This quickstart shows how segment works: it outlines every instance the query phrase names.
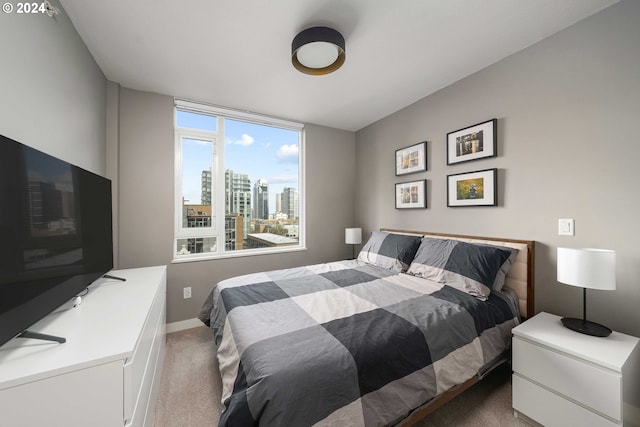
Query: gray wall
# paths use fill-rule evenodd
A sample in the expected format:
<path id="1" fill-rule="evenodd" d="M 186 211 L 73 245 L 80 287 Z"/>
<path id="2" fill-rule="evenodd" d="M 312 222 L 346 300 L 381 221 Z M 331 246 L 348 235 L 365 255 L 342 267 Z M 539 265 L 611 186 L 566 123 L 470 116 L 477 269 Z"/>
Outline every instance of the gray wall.
<path id="1" fill-rule="evenodd" d="M 351 255 L 351 247 L 344 244 L 344 228 L 354 224 L 355 133 L 306 124 L 305 131 L 306 157 L 306 190 L 307 250 L 293 253 L 276 254 L 171 264 L 173 243 L 174 161 L 173 97 L 117 87 L 118 94 L 111 93 L 115 88 L 110 86 L 109 120 L 110 152 L 117 151 L 118 164 L 117 171 L 119 236 L 118 264 L 121 268 L 168 264 L 167 319 L 168 323 L 194 318 L 207 295 L 216 283 L 225 278 L 240 274 L 342 259 Z M 192 286 L 192 299 L 183 299 L 181 289 L 186 286 Z"/>
<path id="2" fill-rule="evenodd" d="M 57 1 L 52 1 L 62 12 L 53 19 L 44 14 L 26 15 L 0 13 L 0 95 L 0 133 L 6 136 L 99 174 L 105 175 L 105 113 L 106 79 Z"/>
<path id="3" fill-rule="evenodd" d="M 640 259 L 637 224 L 640 201 L 636 188 L 640 175 L 640 146 L 637 129 L 640 109 L 640 1 L 625 1 L 444 89 L 356 133 L 356 222 L 367 231 L 386 227 L 537 240 L 535 280 L 536 311 L 546 311 L 565 316 L 582 316 L 582 289 L 556 283 L 555 251 L 558 246 L 609 248 L 617 251 L 617 291 L 588 291 L 588 313 L 590 318 L 623 332 L 640 336 L 640 286 L 638 282 Z M 446 174 L 498 167 L 499 207 L 446 208 Z M 445 147 L 446 133 L 496 117 L 498 121 L 498 157 L 447 166 Z M 428 180 L 428 210 L 395 211 L 393 195 L 394 183 L 424 177 Z M 399 178 L 394 176 L 394 150 L 424 140 L 428 141 L 428 172 Z M 557 236 L 558 218 L 575 218 L 575 237 Z"/>

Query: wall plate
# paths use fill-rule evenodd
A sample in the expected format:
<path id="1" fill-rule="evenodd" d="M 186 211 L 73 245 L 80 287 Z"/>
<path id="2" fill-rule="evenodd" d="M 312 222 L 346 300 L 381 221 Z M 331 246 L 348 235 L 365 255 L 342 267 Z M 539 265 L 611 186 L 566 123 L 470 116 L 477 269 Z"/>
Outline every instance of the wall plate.
<path id="1" fill-rule="evenodd" d="M 558 222 L 558 235 L 573 236 L 575 235 L 575 223 L 574 219 L 559 219 Z"/>

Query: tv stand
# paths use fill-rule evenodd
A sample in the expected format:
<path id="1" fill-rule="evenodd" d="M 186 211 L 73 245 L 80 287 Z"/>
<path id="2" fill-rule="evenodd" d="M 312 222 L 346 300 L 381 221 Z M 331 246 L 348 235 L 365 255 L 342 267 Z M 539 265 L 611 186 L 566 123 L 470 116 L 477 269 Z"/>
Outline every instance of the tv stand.
<path id="1" fill-rule="evenodd" d="M 67 341 L 63 346 L 53 342 L 19 339 L 12 339 L 0 347 L 0 426 L 130 427 L 151 427 L 153 422 L 165 347 L 166 266 L 158 266 L 114 271 L 113 274 L 126 279 L 126 287 L 109 280 L 101 277 L 89 286 L 90 292 L 82 297 L 82 304 L 73 309 L 56 311 L 30 327 L 28 332 L 47 335 L 64 331 Z"/>
<path id="2" fill-rule="evenodd" d="M 54 341 L 60 343 L 65 343 L 66 339 L 64 337 L 60 337 L 52 335 L 46 334 L 26 330 L 17 336 L 17 338 L 28 338 L 49 341 Z"/>
<path id="3" fill-rule="evenodd" d="M 105 274 L 105 275 L 101 276 L 106 279 L 110 279 L 122 281 L 126 281 L 126 278 L 110 275 L 109 274 Z"/>

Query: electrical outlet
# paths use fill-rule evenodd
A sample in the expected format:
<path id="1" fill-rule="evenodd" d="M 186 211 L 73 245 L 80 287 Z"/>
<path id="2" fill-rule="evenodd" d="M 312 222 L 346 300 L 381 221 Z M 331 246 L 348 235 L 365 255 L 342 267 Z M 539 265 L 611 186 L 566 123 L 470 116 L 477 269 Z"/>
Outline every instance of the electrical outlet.
<path id="1" fill-rule="evenodd" d="M 191 298 L 192 294 L 191 291 L 191 287 L 184 287 L 183 290 L 183 298 L 186 299 L 187 299 Z"/>

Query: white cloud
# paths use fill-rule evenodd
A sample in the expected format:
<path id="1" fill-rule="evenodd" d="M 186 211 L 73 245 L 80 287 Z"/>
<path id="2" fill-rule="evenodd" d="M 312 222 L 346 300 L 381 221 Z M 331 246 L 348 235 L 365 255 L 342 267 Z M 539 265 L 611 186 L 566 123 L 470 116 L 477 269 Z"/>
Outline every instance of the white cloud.
<path id="1" fill-rule="evenodd" d="M 298 147 L 295 143 L 290 145 L 283 145 L 278 149 L 277 154 L 277 158 L 281 160 L 288 161 L 297 161 L 298 157 Z"/>
<path id="2" fill-rule="evenodd" d="M 231 140 L 230 143 L 244 146 L 248 146 L 253 144 L 255 140 L 254 139 L 254 138 L 249 135 L 245 134 L 243 134 L 240 140 Z"/>

